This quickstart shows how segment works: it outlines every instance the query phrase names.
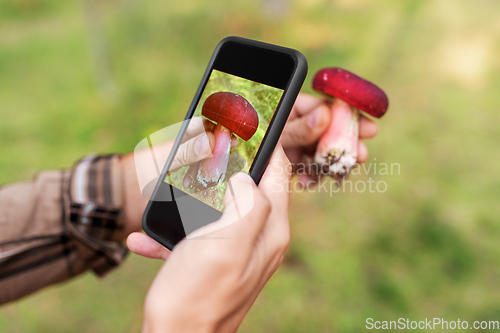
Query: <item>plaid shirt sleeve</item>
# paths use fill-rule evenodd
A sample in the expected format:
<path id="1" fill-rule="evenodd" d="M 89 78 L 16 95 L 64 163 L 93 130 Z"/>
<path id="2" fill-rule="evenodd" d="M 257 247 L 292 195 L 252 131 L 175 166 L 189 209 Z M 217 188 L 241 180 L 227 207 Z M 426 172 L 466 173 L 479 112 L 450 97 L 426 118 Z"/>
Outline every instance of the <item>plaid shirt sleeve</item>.
<path id="1" fill-rule="evenodd" d="M 123 228 L 120 219 L 122 196 L 119 155 L 88 156 L 80 161 L 70 170 L 40 172 L 34 180 L 7 185 L 0 189 L 0 304 L 13 301 L 47 286 L 70 278 L 91 269 L 99 276 L 105 275 L 108 271 L 122 263 L 127 254 L 127 250 L 120 242 L 119 235 Z"/>

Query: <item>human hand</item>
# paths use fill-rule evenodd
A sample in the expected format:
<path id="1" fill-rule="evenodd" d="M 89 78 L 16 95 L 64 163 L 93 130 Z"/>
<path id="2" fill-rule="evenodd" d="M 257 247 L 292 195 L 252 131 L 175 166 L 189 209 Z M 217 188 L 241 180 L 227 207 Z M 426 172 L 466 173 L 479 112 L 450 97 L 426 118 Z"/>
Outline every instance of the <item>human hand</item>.
<path id="1" fill-rule="evenodd" d="M 164 331 L 187 332 L 235 332 L 263 287 L 278 267 L 288 246 L 290 238 L 288 219 L 288 207 L 290 171 L 290 164 L 281 147 L 278 145 L 259 186 L 255 186 L 250 177 L 241 173 L 230 179 L 235 193 L 240 188 L 251 185 L 254 205 L 250 213 L 233 223 L 196 239 L 184 239 L 171 252 L 144 234 L 134 233 L 129 236 L 127 243 L 131 251 L 144 256 L 169 260 L 163 266 L 152 284 L 145 302 L 143 331 L 148 332 Z M 228 190 L 225 199 L 225 210 L 222 219 L 205 227 L 216 228 L 218 224 L 224 225 L 228 217 L 235 208 Z"/>
<path id="2" fill-rule="evenodd" d="M 307 94 L 301 93 L 298 97 L 292 110 L 281 137 L 280 141 L 293 167 L 293 172 L 296 171 L 299 163 L 303 163 L 305 156 L 313 158 L 319 138 L 326 130 L 331 120 L 330 104 L 322 98 Z M 373 121 L 362 115 L 359 122 L 358 162 L 363 163 L 368 160 L 368 150 L 363 140 L 375 137 L 378 131 L 378 125 Z M 300 176 L 303 183 L 307 183 L 311 180 L 309 176 L 305 174 Z"/>
<path id="3" fill-rule="evenodd" d="M 137 150 L 133 153 L 123 156 L 120 161 L 121 167 L 124 198 L 122 219 L 125 226 L 124 230 L 119 237 L 124 239 L 132 232 L 141 229 L 141 218 L 153 189 L 157 181 L 162 169 L 166 162 L 174 143 L 173 139 L 162 142 L 153 144 L 153 146 Z M 210 156 L 215 144 L 215 139 L 212 131 L 215 125 L 208 120 L 196 117 L 191 120 L 172 163 L 170 170 L 174 170 L 184 166 L 190 165 L 190 170 L 200 161 Z M 237 140 L 234 136 L 231 142 L 232 147 L 236 146 Z M 185 182 L 189 177 L 189 170 L 186 174 Z M 153 159 L 156 164 L 156 168 L 152 163 Z M 162 136 L 162 132 L 158 132 L 158 136 Z M 138 181 L 139 176 L 142 181 Z"/>

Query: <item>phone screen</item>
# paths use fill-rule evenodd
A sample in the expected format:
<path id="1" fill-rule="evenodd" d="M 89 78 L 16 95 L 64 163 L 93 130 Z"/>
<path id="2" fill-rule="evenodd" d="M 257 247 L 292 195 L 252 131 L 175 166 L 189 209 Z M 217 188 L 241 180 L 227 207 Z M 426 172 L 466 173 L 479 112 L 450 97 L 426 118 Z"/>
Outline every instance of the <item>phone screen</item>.
<path id="1" fill-rule="evenodd" d="M 165 182 L 172 186 L 221 212 L 224 208 L 224 197 L 227 185 L 227 181 L 233 173 L 240 171 L 248 173 L 257 154 L 285 90 L 213 69 L 197 105 L 193 117 L 201 117 L 208 131 L 213 132 L 215 137 L 215 146 L 213 155 L 199 162 L 173 170 L 168 171 Z"/>

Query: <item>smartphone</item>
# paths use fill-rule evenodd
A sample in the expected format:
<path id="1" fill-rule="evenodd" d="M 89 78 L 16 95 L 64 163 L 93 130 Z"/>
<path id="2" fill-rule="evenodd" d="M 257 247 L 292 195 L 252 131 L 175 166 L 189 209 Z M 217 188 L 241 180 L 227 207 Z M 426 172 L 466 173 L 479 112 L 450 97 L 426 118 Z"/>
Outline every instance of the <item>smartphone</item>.
<path id="1" fill-rule="evenodd" d="M 258 184 L 266 168 L 307 74 L 307 61 L 299 51 L 279 46 L 238 37 L 228 37 L 221 41 L 216 47 L 165 165 L 159 177 L 143 216 L 143 228 L 148 235 L 170 250 L 191 231 L 220 219 L 223 209 L 223 199 L 230 173 L 220 165 L 239 165 L 241 170 L 248 173 Z M 195 118 L 201 118 L 212 127 L 216 140 L 213 158 L 173 170 L 171 167 L 190 123 Z M 215 155 L 219 142 L 227 154 Z M 229 134 L 230 147 L 226 149 L 222 142 L 226 142 Z M 189 174 L 193 175 L 191 183 L 185 181 Z M 214 163 L 222 170 L 212 170 Z"/>

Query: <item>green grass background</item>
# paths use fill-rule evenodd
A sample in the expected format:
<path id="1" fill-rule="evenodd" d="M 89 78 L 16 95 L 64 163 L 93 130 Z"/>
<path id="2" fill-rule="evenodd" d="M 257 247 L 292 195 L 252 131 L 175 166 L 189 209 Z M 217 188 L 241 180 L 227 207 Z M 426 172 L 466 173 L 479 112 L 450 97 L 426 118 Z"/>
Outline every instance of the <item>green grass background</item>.
<path id="1" fill-rule="evenodd" d="M 368 144 L 372 163 L 400 163 L 400 175 L 355 175 L 352 179 L 384 181 L 389 185 L 384 193 L 341 193 L 331 196 L 319 193 L 292 193 L 290 211 L 293 240 L 284 263 L 263 291 L 241 327 L 240 332 L 358 332 L 364 330 L 365 319 L 396 320 L 401 316 L 417 320 L 436 317 L 452 320 L 500 320 L 500 176 L 500 115 L 500 3 L 492 0 L 407 0 L 358 0 L 164 1 L 112 0 L 105 1 L 0 0 L 0 184 L 31 178 L 38 170 L 68 167 L 77 159 L 90 152 L 129 152 L 147 135 L 183 119 L 216 42 L 229 35 L 238 35 L 301 49 L 309 61 L 310 73 L 302 90 L 310 92 L 311 75 L 324 66 L 341 66 L 379 84 L 387 93 L 391 101 L 389 112 L 379 121 L 380 135 Z M 161 263 L 131 255 L 124 265 L 101 281 L 89 273 L 0 309 L 0 332 L 137 332 L 141 326 L 143 297 Z M 107 45 L 107 52 L 94 52 L 96 36 Z"/>

